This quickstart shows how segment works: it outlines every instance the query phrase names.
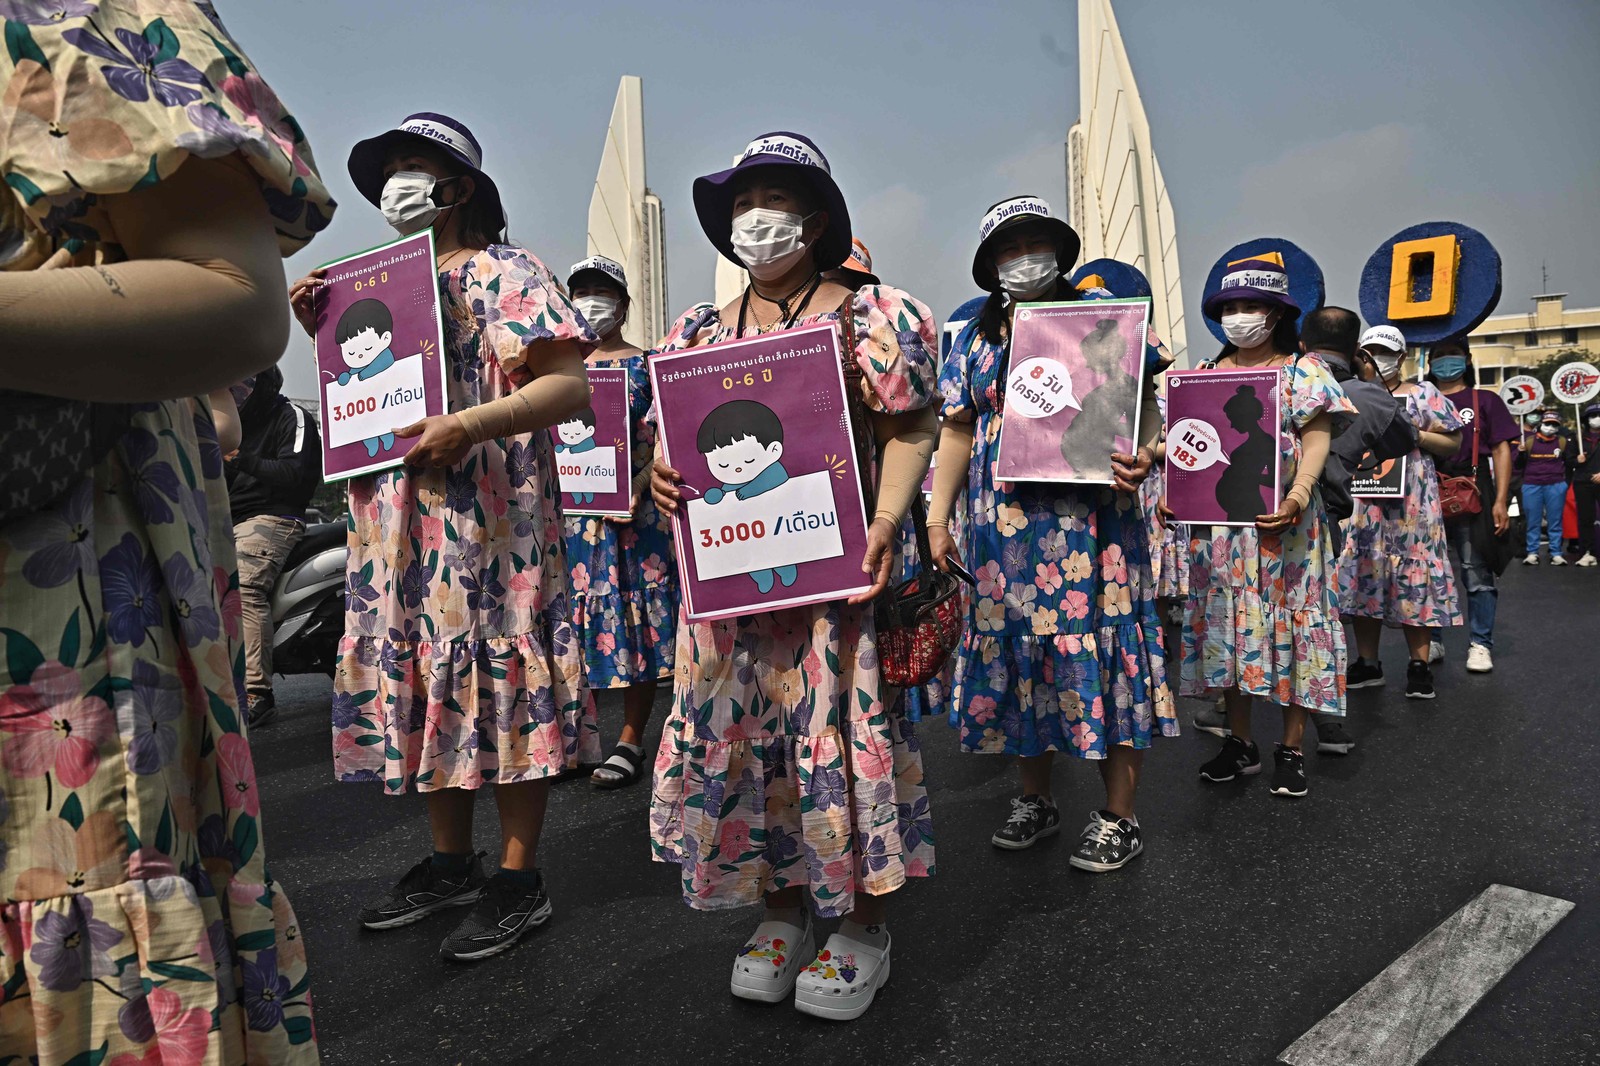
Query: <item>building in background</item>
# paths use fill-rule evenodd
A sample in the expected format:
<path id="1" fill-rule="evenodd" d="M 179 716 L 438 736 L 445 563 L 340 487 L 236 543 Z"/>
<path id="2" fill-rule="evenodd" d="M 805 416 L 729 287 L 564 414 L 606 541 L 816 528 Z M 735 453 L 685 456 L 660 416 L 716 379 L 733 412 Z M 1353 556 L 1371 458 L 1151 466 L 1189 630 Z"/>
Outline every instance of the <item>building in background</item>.
<path id="1" fill-rule="evenodd" d="M 1492 315 L 1470 333 L 1474 365 L 1480 385 L 1497 386 L 1508 377 L 1524 372 L 1559 355 L 1584 350 L 1592 356 L 1600 356 L 1600 307 L 1565 309 L 1565 293 L 1548 293 L 1532 297 L 1532 310 L 1525 313 L 1505 313 Z"/>
<path id="2" fill-rule="evenodd" d="M 1068 133 L 1067 164 L 1070 222 L 1083 239 L 1082 262 L 1105 257 L 1134 265 L 1149 279 L 1153 295 L 1151 327 L 1183 366 L 1187 365 L 1187 345 L 1174 213 L 1151 143 L 1149 125 L 1109 0 L 1079 0 L 1080 116 Z"/>
<path id="3" fill-rule="evenodd" d="M 628 277 L 631 306 L 621 334 L 627 342 L 648 351 L 665 335 L 668 325 L 667 281 L 663 213 L 660 199 L 647 188 L 641 79 L 636 76 L 622 76 L 616 96 L 589 207 L 587 241 L 588 255 L 603 255 L 622 264 Z"/>

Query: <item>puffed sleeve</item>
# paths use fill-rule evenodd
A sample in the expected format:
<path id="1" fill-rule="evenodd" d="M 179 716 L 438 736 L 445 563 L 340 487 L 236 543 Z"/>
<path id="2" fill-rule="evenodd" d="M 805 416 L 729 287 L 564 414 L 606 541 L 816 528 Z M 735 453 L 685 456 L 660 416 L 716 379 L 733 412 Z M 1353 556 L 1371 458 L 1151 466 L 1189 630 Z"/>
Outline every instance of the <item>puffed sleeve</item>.
<path id="1" fill-rule="evenodd" d="M 625 364 L 628 388 L 630 419 L 637 421 L 644 418 L 652 405 L 653 395 L 645 354 L 629 356 Z"/>
<path id="2" fill-rule="evenodd" d="M 697 342 L 702 331 L 710 328 L 716 317 L 716 307 L 708 301 L 694 305 L 675 319 L 667 333 L 651 353 L 679 351 L 692 346 Z"/>
<path id="3" fill-rule="evenodd" d="M 977 409 L 972 390 L 972 375 L 973 353 L 978 346 L 976 322 L 965 326 L 955 340 L 949 354 L 944 361 L 938 380 L 942 417 L 953 421 L 970 423 L 976 420 Z"/>
<path id="4" fill-rule="evenodd" d="M 1417 427 L 1425 431 L 1448 434 L 1456 432 L 1463 428 L 1463 423 L 1453 403 L 1431 382 L 1424 381 L 1418 384 L 1418 406 L 1422 415 L 1422 423 Z"/>
<path id="5" fill-rule="evenodd" d="M 1303 428 L 1320 414 L 1341 415 L 1354 415 L 1358 410 L 1322 360 L 1313 355 L 1308 355 L 1295 360 L 1289 367 L 1292 421 L 1297 428 Z"/>
<path id="6" fill-rule="evenodd" d="M 494 358 L 502 371 L 509 375 L 525 365 L 527 348 L 534 343 L 552 340 L 573 340 L 579 342 L 585 352 L 599 341 L 542 262 L 529 251 L 509 246 L 494 246 L 470 260 L 462 286 L 484 341 L 481 350 L 484 359 Z"/>
<path id="7" fill-rule="evenodd" d="M 862 399 L 870 409 L 893 414 L 905 413 L 934 405 L 938 367 L 938 333 L 930 308 L 906 293 L 893 287 L 868 285 L 860 289 L 851 300 L 857 338 L 855 358 L 863 373 Z"/>

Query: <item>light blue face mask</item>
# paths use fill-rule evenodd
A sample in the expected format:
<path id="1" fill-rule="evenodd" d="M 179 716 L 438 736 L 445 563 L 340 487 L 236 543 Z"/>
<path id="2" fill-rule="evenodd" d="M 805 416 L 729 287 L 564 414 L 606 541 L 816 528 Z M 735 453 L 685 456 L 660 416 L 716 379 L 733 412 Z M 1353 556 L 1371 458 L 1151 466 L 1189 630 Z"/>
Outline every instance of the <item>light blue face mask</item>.
<path id="1" fill-rule="evenodd" d="M 1467 357 L 1462 355 L 1445 355 L 1432 360 L 1431 369 L 1434 375 L 1441 380 L 1456 380 L 1464 376 L 1468 363 Z"/>

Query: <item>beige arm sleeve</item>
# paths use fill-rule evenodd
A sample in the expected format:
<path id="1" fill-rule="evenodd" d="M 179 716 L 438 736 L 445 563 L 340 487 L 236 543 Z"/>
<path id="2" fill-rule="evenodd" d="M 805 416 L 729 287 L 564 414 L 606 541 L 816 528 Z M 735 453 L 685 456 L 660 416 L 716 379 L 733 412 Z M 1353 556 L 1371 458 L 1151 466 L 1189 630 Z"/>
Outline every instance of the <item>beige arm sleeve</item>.
<path id="1" fill-rule="evenodd" d="M 885 518 L 898 527 L 908 513 L 928 469 L 938 430 L 937 415 L 931 407 L 894 415 L 873 412 L 873 428 L 882 452 L 874 518 Z"/>
<path id="2" fill-rule="evenodd" d="M 1331 444 L 1331 418 L 1327 413 L 1318 415 L 1301 430 L 1302 453 L 1291 488 L 1286 495 L 1296 499 L 1303 511 L 1309 504 L 1312 489 L 1322 474 Z"/>
<path id="3" fill-rule="evenodd" d="M 929 517 L 930 525 L 948 525 L 955 501 L 965 487 L 975 438 L 974 423 L 945 419 L 941 424 Z"/>
<path id="4" fill-rule="evenodd" d="M 235 164 L 190 158 L 173 176 L 147 189 L 107 197 L 105 204 L 116 237 L 130 260 L 116 264 L 0 274 L 0 379 L 6 387 L 46 395 L 85 400 L 143 402 L 204 394 L 237 381 L 277 361 L 287 342 L 286 286 L 275 232 L 256 181 Z"/>
<path id="5" fill-rule="evenodd" d="M 589 403 L 589 389 L 581 350 L 575 340 L 537 342 L 528 349 L 526 365 L 534 378 L 509 395 L 456 413 L 463 427 L 475 442 L 544 430 L 579 411 Z"/>

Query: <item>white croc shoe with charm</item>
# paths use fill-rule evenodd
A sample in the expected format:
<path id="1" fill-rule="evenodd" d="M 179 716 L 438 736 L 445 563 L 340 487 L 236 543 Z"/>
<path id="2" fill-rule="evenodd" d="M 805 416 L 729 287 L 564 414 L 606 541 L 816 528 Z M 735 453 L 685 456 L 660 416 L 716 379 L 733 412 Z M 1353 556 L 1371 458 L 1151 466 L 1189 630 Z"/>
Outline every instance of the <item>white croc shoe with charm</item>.
<path id="1" fill-rule="evenodd" d="M 764 921 L 759 925 L 734 960 L 731 981 L 731 992 L 736 997 L 760 1002 L 773 1003 L 782 1001 L 792 993 L 797 977 L 806 961 L 813 957 L 815 950 L 811 916 L 807 914 L 802 927 L 779 921 Z"/>
<path id="2" fill-rule="evenodd" d="M 871 1006 L 877 990 L 889 979 L 892 940 L 887 938 L 881 951 L 836 934 L 831 937 L 812 963 L 800 973 L 795 990 L 795 1006 L 800 1012 L 828 1020 L 850 1021 L 860 1017 Z"/>

